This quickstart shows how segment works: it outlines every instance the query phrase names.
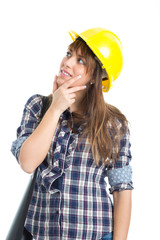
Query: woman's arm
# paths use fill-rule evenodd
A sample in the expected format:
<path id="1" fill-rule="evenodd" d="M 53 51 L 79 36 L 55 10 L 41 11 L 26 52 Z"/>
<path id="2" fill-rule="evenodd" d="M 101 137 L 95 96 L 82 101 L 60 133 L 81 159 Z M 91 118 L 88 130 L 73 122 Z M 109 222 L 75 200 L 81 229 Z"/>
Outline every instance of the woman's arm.
<path id="1" fill-rule="evenodd" d="M 42 163 L 46 156 L 50 147 L 56 128 L 59 118 L 62 112 L 63 112 L 74 103 L 75 99 L 75 92 L 79 91 L 84 89 L 84 86 L 79 86 L 70 88 L 70 85 L 78 79 L 79 79 L 79 76 L 71 79 L 67 81 L 61 86 L 57 89 L 56 80 L 56 78 L 54 82 L 53 95 L 53 99 L 51 105 L 47 111 L 39 125 L 37 127 L 34 131 L 27 139 L 23 144 L 20 150 L 19 157 L 18 157 L 21 167 L 25 172 L 30 173 L 31 173 Z"/>
<path id="2" fill-rule="evenodd" d="M 48 152 L 57 124 L 59 119 L 60 113 L 54 109 L 49 108 L 42 120 L 38 126 L 34 131 L 27 139 L 23 144 L 20 150 L 18 159 L 21 167 L 24 171 L 28 173 L 32 173 L 42 162 L 45 158 Z"/>
<path id="3" fill-rule="evenodd" d="M 115 191 L 113 192 L 114 208 L 114 227 L 113 236 L 113 240 L 127 240 L 127 236 L 130 222 L 131 212 L 131 190 L 126 190 L 122 191 Z"/>

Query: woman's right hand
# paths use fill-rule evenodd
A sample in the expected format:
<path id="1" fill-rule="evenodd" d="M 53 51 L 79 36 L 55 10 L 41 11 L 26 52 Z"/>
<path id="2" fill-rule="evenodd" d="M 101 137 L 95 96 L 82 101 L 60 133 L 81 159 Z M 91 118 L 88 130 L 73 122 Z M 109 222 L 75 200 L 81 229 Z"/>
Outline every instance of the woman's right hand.
<path id="1" fill-rule="evenodd" d="M 52 110 L 52 108 L 57 111 L 59 112 L 59 114 L 63 113 L 66 109 L 70 107 L 76 100 L 76 92 L 81 91 L 79 90 L 83 90 L 87 87 L 85 86 L 78 86 L 72 87 L 72 84 L 82 77 L 80 75 L 65 81 L 59 88 L 57 85 L 57 78 L 59 77 L 55 76 L 55 77 L 53 85 L 53 96 L 52 103 L 50 107 Z"/>

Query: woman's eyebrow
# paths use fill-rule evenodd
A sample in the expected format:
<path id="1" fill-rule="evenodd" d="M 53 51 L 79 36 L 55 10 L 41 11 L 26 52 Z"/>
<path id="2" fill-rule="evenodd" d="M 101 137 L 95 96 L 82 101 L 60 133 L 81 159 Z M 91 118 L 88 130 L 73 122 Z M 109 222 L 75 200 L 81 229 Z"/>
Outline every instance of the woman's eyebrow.
<path id="1" fill-rule="evenodd" d="M 82 54 L 77 54 L 78 57 L 86 59 L 85 58 L 85 56 L 81 55 Z M 72 48 L 68 48 L 68 51 L 73 52 L 74 50 Z"/>
<path id="2" fill-rule="evenodd" d="M 85 58 L 83 55 L 77 54 L 78 57 L 86 59 Z"/>

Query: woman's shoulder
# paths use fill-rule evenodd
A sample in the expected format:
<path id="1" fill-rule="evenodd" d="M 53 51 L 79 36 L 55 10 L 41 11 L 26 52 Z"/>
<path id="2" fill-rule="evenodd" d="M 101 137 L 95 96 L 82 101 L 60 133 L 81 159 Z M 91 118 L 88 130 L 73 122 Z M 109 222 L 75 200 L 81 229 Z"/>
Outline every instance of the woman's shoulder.
<path id="1" fill-rule="evenodd" d="M 44 96 L 39 94 L 35 94 L 31 96 L 31 98 L 30 96 L 26 102 L 25 107 L 25 109 L 28 113 L 28 111 L 36 117 L 38 118 L 41 114 L 43 103 L 43 98 Z"/>
<path id="2" fill-rule="evenodd" d="M 114 106 L 110 104 L 106 104 L 106 110 L 107 108 L 106 114 L 109 121 L 108 122 L 108 127 L 112 127 L 114 126 L 118 129 L 120 130 L 123 126 L 124 127 L 126 128 L 128 124 L 128 121 L 126 117 L 121 111 L 121 110 Z"/>
<path id="3" fill-rule="evenodd" d="M 33 108 L 31 107 L 37 104 L 41 104 L 43 96 L 39 94 L 35 94 L 31 96 L 31 98 L 30 96 L 26 102 L 25 107 L 29 108 Z"/>
<path id="4" fill-rule="evenodd" d="M 36 116 L 42 118 L 45 113 L 49 107 L 51 103 L 52 99 L 52 95 L 46 96 L 38 94 L 35 94 L 31 96 L 27 101 L 25 105 L 25 109 L 30 111 L 31 112 Z"/>

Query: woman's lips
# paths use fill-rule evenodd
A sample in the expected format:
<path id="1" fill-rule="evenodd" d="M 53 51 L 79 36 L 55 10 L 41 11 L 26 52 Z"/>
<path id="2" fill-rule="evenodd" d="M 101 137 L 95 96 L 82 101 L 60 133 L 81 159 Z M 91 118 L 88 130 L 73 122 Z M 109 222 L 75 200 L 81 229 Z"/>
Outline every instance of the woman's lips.
<path id="1" fill-rule="evenodd" d="M 66 77 L 72 77 L 72 75 L 68 72 L 66 70 L 62 69 L 61 72 L 61 76 Z"/>

